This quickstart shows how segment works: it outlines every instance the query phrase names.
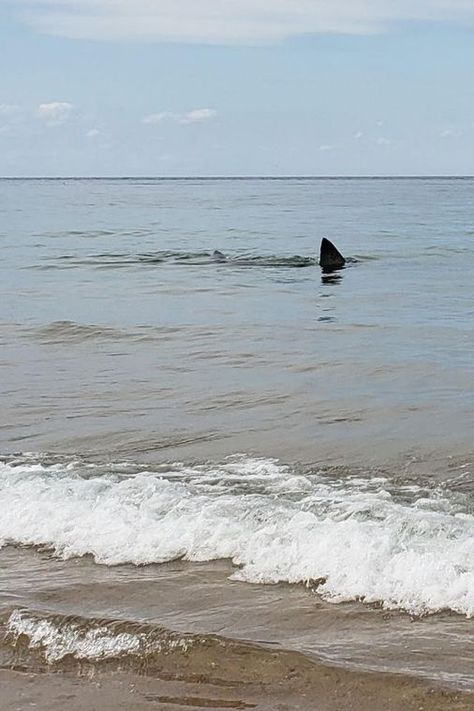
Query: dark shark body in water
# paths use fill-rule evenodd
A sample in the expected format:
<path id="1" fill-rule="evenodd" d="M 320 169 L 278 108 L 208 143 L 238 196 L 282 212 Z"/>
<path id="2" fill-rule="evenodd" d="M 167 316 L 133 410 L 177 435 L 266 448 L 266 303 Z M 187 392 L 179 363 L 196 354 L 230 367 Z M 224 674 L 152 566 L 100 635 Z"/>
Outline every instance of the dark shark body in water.
<path id="1" fill-rule="evenodd" d="M 211 256 L 211 261 L 220 264 L 227 264 L 231 266 L 242 267 L 272 267 L 297 268 L 314 266 L 317 262 L 314 258 L 296 255 L 292 256 L 277 256 L 273 255 L 265 256 L 258 255 L 252 256 L 234 256 L 228 257 L 219 250 L 214 250 Z"/>
<path id="2" fill-rule="evenodd" d="M 316 265 L 316 260 L 308 257 L 276 258 L 272 257 L 266 258 L 259 257 L 241 258 L 229 258 L 219 250 L 215 250 L 211 257 L 212 261 L 219 263 L 227 263 L 239 266 L 291 266 L 296 267 Z M 331 241 L 325 238 L 321 240 L 319 264 L 324 272 L 331 272 L 342 268 L 346 265 L 346 260 Z"/>

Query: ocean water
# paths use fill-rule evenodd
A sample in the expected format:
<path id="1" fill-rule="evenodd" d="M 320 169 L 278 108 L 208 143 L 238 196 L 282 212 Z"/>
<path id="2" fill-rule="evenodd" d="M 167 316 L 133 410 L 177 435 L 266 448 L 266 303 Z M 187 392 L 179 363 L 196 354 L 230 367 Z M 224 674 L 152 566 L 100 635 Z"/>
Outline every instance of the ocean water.
<path id="1" fill-rule="evenodd" d="M 196 654 L 206 647 L 250 640 L 356 668 L 407 672 L 473 688 L 474 542 L 474 356 L 474 179 L 190 179 L 0 180 L 0 627 L 0 666 L 59 666 L 67 659 L 151 665 L 151 658 Z M 349 258 L 345 269 L 325 276 L 317 265 L 319 241 L 325 235 Z M 224 264 L 212 259 L 214 248 L 227 254 Z"/>

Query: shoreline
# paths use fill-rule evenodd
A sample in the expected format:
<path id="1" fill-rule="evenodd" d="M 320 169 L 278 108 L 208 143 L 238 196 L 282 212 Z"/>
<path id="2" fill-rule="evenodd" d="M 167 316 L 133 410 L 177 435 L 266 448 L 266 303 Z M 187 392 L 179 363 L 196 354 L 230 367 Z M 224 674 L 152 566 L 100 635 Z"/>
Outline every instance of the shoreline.
<path id="1" fill-rule="evenodd" d="M 356 671 L 316 662 L 299 653 L 285 650 L 274 651 L 246 642 L 227 644 L 224 655 L 218 645 L 206 646 L 204 654 L 179 655 L 178 660 L 173 653 L 160 655 L 159 667 L 140 672 L 120 667 L 119 659 L 114 660 L 118 667 L 112 669 L 107 661 L 97 667 L 89 661 L 70 658 L 60 672 L 53 666 L 32 673 L 20 668 L 1 669 L 2 711 L 12 711 L 34 707 L 39 710 L 60 711 L 67 705 L 68 711 L 78 711 L 85 708 L 107 711 L 124 710 L 196 708 L 200 709 L 221 708 L 289 711 L 295 709 L 303 711 L 378 711 L 383 703 L 384 711 L 471 711 L 474 707 L 474 694 L 402 674 Z"/>

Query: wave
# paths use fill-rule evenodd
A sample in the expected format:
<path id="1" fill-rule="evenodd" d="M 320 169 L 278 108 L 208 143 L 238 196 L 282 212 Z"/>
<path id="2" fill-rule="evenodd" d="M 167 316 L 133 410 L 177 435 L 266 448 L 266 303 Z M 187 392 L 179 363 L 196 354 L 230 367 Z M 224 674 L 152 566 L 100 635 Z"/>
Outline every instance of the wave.
<path id="1" fill-rule="evenodd" d="M 246 267 L 299 268 L 318 266 L 318 258 L 298 255 L 289 256 L 281 255 L 245 255 L 233 254 L 222 260 L 216 260 L 213 252 L 205 251 L 197 251 L 193 252 L 161 250 L 137 254 L 129 253 L 108 252 L 84 256 L 74 255 L 62 255 L 50 261 L 46 264 L 33 265 L 31 268 L 43 270 L 56 269 L 67 269 L 83 267 L 90 267 L 98 269 L 126 268 L 136 266 L 154 266 L 174 264 L 174 265 L 203 266 L 209 265 L 240 268 Z"/>
<path id="2" fill-rule="evenodd" d="M 40 657 L 48 664 L 56 664 L 69 657 L 77 660 L 98 661 L 105 660 L 109 661 L 127 658 L 132 662 L 138 658 L 141 664 L 153 655 L 168 654 L 173 652 L 184 653 L 200 641 L 200 637 L 195 635 L 171 632 L 162 628 L 142 625 L 132 622 L 88 619 L 76 616 L 67 616 L 32 612 L 27 610 L 15 609 L 3 621 L 4 641 L 17 652 L 38 651 Z"/>
<path id="3" fill-rule="evenodd" d="M 391 482 L 387 477 L 338 471 L 316 471 L 288 467 L 275 460 L 235 456 L 219 464 L 171 464 L 149 469 L 130 463 L 99 465 L 82 461 L 46 461 L 33 457 L 7 460 L 0 464 L 0 545 L 15 544 L 46 547 L 62 558 L 91 555 L 96 563 L 108 565 L 160 563 L 181 558 L 195 562 L 227 558 L 235 565 L 233 579 L 254 583 L 306 583 L 333 604 L 353 600 L 383 605 L 386 609 L 401 609 L 418 616 L 447 609 L 471 617 L 474 612 L 474 516 L 467 491 Z"/>
<path id="4" fill-rule="evenodd" d="M 156 625 L 106 619 L 100 619 L 35 612 L 30 610 L 15 609 L 0 620 L 0 629 L 3 633 L 0 645 L 0 667 L 32 672 L 60 671 L 93 674 L 99 671 L 125 671 L 157 677 L 217 684 L 234 683 L 237 676 L 239 684 L 257 680 L 261 681 L 263 676 L 278 681 L 283 673 L 288 675 L 297 663 L 302 670 L 313 669 L 313 663 L 297 652 L 285 651 L 276 653 L 250 642 L 233 640 L 214 635 L 181 633 L 171 631 Z"/>
<path id="5" fill-rule="evenodd" d="M 318 260 L 315 258 L 297 255 L 285 257 L 285 256 L 270 255 L 268 256 L 230 256 L 223 262 L 218 262 L 220 264 L 237 267 L 276 267 L 299 268 L 309 267 L 318 265 Z"/>
<path id="6" fill-rule="evenodd" d="M 205 684 L 239 686 L 252 682 L 263 683 L 276 682 L 280 684 L 282 678 L 293 678 L 296 667 L 300 675 L 320 675 L 319 665 L 298 651 L 270 648 L 270 643 L 256 643 L 245 640 L 236 640 L 212 634 L 175 632 L 154 624 L 120 620 L 61 615 L 22 609 L 15 609 L 0 618 L 0 667 L 33 672 L 61 671 L 91 674 L 102 671 L 127 671 L 155 677 Z M 323 666 L 323 676 L 345 674 L 329 666 Z"/>
<path id="7" fill-rule="evenodd" d="M 68 320 L 59 320 L 41 326 L 27 327 L 20 324 L 1 324 L 2 333 L 7 329 L 11 329 L 28 339 L 32 339 L 46 345 L 57 344 L 80 344 L 90 340 L 109 341 L 157 342 L 161 343 L 180 337 L 191 339 L 202 335 L 203 331 L 201 327 L 187 324 L 174 326 L 158 326 L 144 325 L 131 328 L 119 328 L 96 324 L 83 324 Z M 214 326 L 212 333 L 218 335 L 222 330 Z"/>
<path id="8" fill-rule="evenodd" d="M 33 329 L 26 329 L 27 334 L 33 334 L 40 342 L 48 344 L 56 344 L 66 342 L 81 342 L 98 339 L 105 340 L 119 340 L 130 337 L 127 331 L 107 326 L 100 325 L 81 324 L 71 321 L 64 320 L 53 322 L 44 326 Z"/>
<path id="9" fill-rule="evenodd" d="M 265 642 L 256 643 L 207 634 L 176 633 L 153 624 L 46 613 L 22 609 L 15 609 L 0 618 L 0 668 L 32 673 L 64 672 L 90 678 L 100 674 L 101 686 L 107 678 L 106 674 L 125 672 L 166 681 L 180 681 L 195 685 L 200 693 L 194 697 L 153 696 L 154 701 L 227 708 L 253 708 L 259 703 L 253 695 L 246 704 L 240 697 L 243 688 L 264 688 L 267 698 L 280 697 L 282 680 L 296 699 L 304 698 L 309 692 L 333 699 L 339 688 L 342 704 L 347 698 L 347 688 L 356 689 L 359 696 L 368 700 L 385 695 L 399 700 L 397 707 L 419 708 L 420 704 L 440 708 L 469 707 L 472 700 L 469 690 L 472 686 L 471 677 L 451 674 L 420 673 L 426 679 L 416 680 L 414 668 L 403 669 L 403 673 L 378 675 L 351 664 L 349 668 L 334 665 L 323 657 L 317 658 Z M 215 698 L 215 690 L 226 688 L 240 690 L 238 699 L 233 702 Z M 213 685 L 212 698 L 206 699 L 201 695 L 205 685 Z M 433 688 L 433 682 L 451 684 L 451 688 Z"/>

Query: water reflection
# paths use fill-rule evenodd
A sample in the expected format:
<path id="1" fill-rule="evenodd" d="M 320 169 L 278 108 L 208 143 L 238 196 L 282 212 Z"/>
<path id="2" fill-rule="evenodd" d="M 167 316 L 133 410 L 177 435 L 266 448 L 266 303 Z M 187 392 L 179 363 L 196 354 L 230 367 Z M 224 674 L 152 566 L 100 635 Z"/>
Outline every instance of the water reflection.
<path id="1" fill-rule="evenodd" d="M 322 270 L 321 281 L 323 285 L 334 284 L 339 284 L 342 279 L 343 275 L 340 270 L 330 271 L 326 270 Z"/>
<path id="2" fill-rule="evenodd" d="M 337 320 L 336 311 L 337 299 L 335 303 L 332 298 L 335 296 L 334 292 L 324 289 L 319 295 L 318 300 L 321 299 L 318 310 L 321 314 L 317 316 L 317 322 L 333 322 Z M 322 278 L 322 283 L 327 286 L 327 285 L 332 283 L 332 281 L 325 281 L 323 276 Z M 334 277 L 338 275 L 330 275 Z"/>

